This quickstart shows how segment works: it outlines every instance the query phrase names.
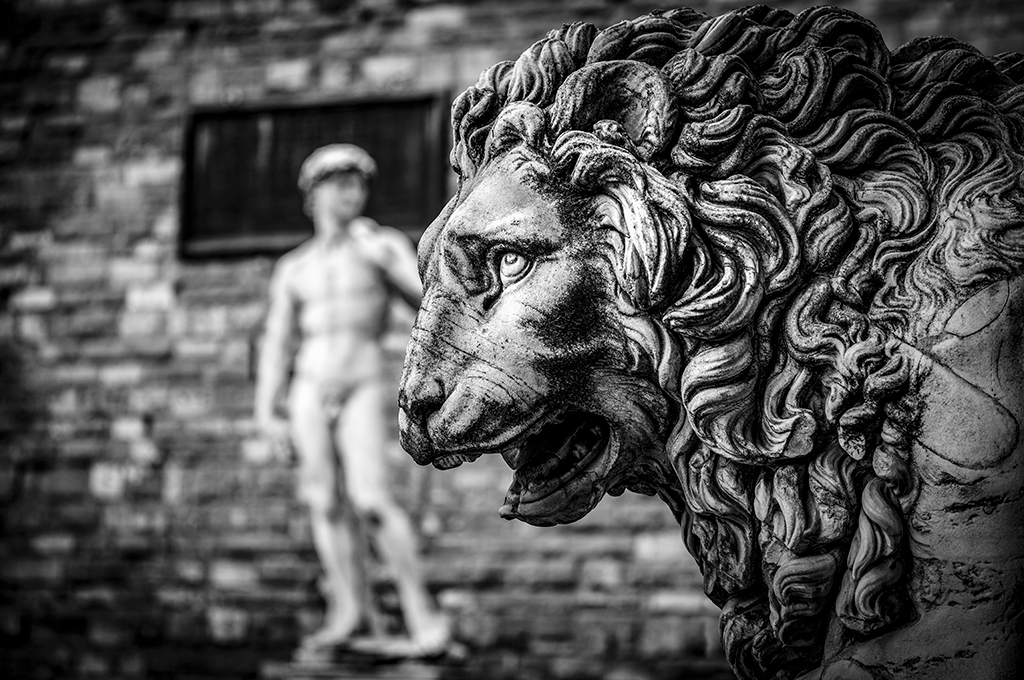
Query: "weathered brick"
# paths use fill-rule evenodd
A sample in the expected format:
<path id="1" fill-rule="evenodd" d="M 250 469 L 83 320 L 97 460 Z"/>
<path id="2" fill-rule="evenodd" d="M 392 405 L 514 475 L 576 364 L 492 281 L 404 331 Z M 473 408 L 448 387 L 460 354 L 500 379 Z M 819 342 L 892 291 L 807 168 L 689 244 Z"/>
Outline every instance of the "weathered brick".
<path id="1" fill-rule="evenodd" d="M 6 342 L 14 339 L 16 335 L 16 320 L 10 315 L 0 315 L 0 341 Z"/>
<path id="2" fill-rule="evenodd" d="M 110 434 L 114 439 L 129 440 L 141 439 L 146 435 L 147 427 L 146 423 L 141 417 L 133 416 L 121 416 L 113 419 L 110 426 Z"/>
<path id="3" fill-rule="evenodd" d="M 25 263 L 16 263 L 12 264 L 6 263 L 0 269 L 0 287 L 8 289 L 14 289 L 23 288 L 31 283 L 34 276 L 34 268 Z"/>
<path id="4" fill-rule="evenodd" d="M 23 133 L 27 128 L 29 123 L 29 117 L 23 113 L 5 113 L 0 116 L 0 131 L 6 134 L 19 135 Z"/>
<path id="5" fill-rule="evenodd" d="M 116 286 L 140 283 L 151 283 L 158 278 L 160 271 L 160 264 L 149 259 L 144 259 L 137 257 L 120 257 L 112 259 L 109 263 L 109 281 Z"/>
<path id="6" fill-rule="evenodd" d="M 66 75 L 77 75 L 83 73 L 88 67 L 90 60 L 87 55 L 80 53 L 55 53 L 47 56 L 45 62 L 48 69 L 61 72 Z"/>
<path id="7" fill-rule="evenodd" d="M 27 312 L 43 312 L 52 310 L 56 307 L 58 298 L 55 290 L 51 287 L 36 286 L 23 289 L 12 296 L 9 302 L 11 309 Z"/>
<path id="8" fill-rule="evenodd" d="M 137 83 L 128 85 L 123 89 L 122 96 L 122 106 L 126 109 L 144 110 L 150 104 L 151 98 L 151 91 L 149 85 Z"/>
<path id="9" fill-rule="evenodd" d="M 128 396 L 128 406 L 131 412 L 143 413 L 155 411 L 159 410 L 165 407 L 168 401 L 168 389 L 166 385 L 156 384 L 146 384 L 137 386 L 131 389 Z"/>
<path id="10" fill-rule="evenodd" d="M 305 89 L 310 85 L 313 63 L 308 57 L 288 60 L 278 61 L 269 63 L 266 68 L 266 84 L 269 89 L 274 90 L 293 92 Z"/>
<path id="11" fill-rule="evenodd" d="M 179 229 L 179 223 L 178 212 L 173 208 L 168 208 L 160 213 L 154 221 L 152 228 L 152 235 L 156 238 L 164 240 L 171 240 L 177 237 Z"/>
<path id="12" fill-rule="evenodd" d="M 102 336 L 107 335 L 116 322 L 117 318 L 117 310 L 111 307 L 97 305 L 78 309 L 68 314 L 55 315 L 50 317 L 50 325 L 51 335 L 55 337 L 69 337 L 76 338 Z"/>
<path id="13" fill-rule="evenodd" d="M 0 609 L 0 633 L 13 639 L 18 637 L 21 633 L 23 629 L 21 612 L 15 608 L 10 606 L 2 606 Z"/>
<path id="14" fill-rule="evenodd" d="M 428 91 L 444 91 L 454 87 L 457 74 L 457 67 L 454 53 L 450 51 L 432 52 L 429 57 L 421 60 L 419 74 L 416 81 Z"/>
<path id="15" fill-rule="evenodd" d="M 505 579 L 507 583 L 520 584 L 526 584 L 537 586 L 573 585 L 577 583 L 579 569 L 575 561 L 567 558 L 539 559 L 531 559 L 523 557 L 508 564 L 505 569 Z"/>
<path id="16" fill-rule="evenodd" d="M 646 606 L 649 611 L 660 613 L 670 613 L 688 616 L 708 615 L 717 616 L 721 611 L 703 593 L 694 590 L 688 591 L 681 591 L 677 589 L 666 589 L 653 592 L 649 597 Z"/>
<path id="17" fill-rule="evenodd" d="M 149 338 L 160 337 L 165 333 L 167 326 L 167 314 L 162 311 L 143 310 L 141 311 L 127 311 L 119 316 L 117 323 L 117 333 L 125 339 Z"/>
<path id="18" fill-rule="evenodd" d="M 46 319 L 44 316 L 37 314 L 26 314 L 16 317 L 16 333 L 19 338 L 26 341 L 40 343 L 45 341 L 49 336 Z"/>
<path id="19" fill-rule="evenodd" d="M 157 35 L 144 47 L 135 52 L 133 59 L 133 63 L 136 68 L 144 70 L 154 70 L 164 68 L 175 59 L 180 42 L 174 34 Z"/>
<path id="20" fill-rule="evenodd" d="M 263 438 L 257 438 L 253 439 L 248 439 L 242 442 L 242 447 L 243 459 L 248 463 L 256 465 L 260 465 L 274 460 L 275 456 L 273 449 L 273 444 L 269 439 Z"/>
<path id="21" fill-rule="evenodd" d="M 103 456 L 109 448 L 109 443 L 106 439 L 79 437 L 73 440 L 56 442 L 56 450 L 60 459 L 66 461 L 93 461 Z"/>
<path id="22" fill-rule="evenodd" d="M 75 149 L 72 162 L 78 166 L 92 167 L 93 166 L 103 166 L 109 164 L 112 157 L 112 147 L 104 145 L 91 145 L 87 146 L 81 146 Z"/>
<path id="23" fill-rule="evenodd" d="M 0 464 L 0 500 L 5 502 L 13 498 L 16 490 L 16 485 L 20 478 L 13 466 L 9 464 Z"/>
<path id="24" fill-rule="evenodd" d="M 69 533 L 48 533 L 34 537 L 31 542 L 33 549 L 38 553 L 45 556 L 58 555 L 66 555 L 72 552 L 77 545 L 77 541 L 74 535 Z"/>
<path id="25" fill-rule="evenodd" d="M 458 35 L 458 31 L 468 28 L 469 11 L 467 7 L 451 3 L 447 3 L 414 8 L 405 16 L 405 23 L 408 33 L 426 38 L 425 44 L 442 41 L 448 37 L 454 37 Z"/>
<path id="26" fill-rule="evenodd" d="M 620 588 L 624 585 L 625 566 L 621 560 L 604 558 L 606 559 L 592 559 L 584 561 L 582 565 L 580 580 L 580 585 L 585 588 L 613 591 Z"/>
<path id="27" fill-rule="evenodd" d="M 121 96 L 120 91 L 122 83 L 121 78 L 115 75 L 102 75 L 89 78 L 81 82 L 78 87 L 78 103 L 83 109 L 98 113 L 110 113 L 118 110 L 121 104 Z"/>
<path id="28" fill-rule="evenodd" d="M 259 560 L 259 571 L 261 579 L 268 582 L 279 581 L 286 583 L 300 583 L 307 582 L 319 572 L 319 566 L 314 564 L 293 554 L 281 554 Z"/>
<path id="29" fill-rule="evenodd" d="M 168 410 L 171 415 L 178 418 L 186 418 L 194 416 L 208 414 L 214 406 L 211 392 L 205 388 L 173 387 L 168 390 Z"/>
<path id="30" fill-rule="evenodd" d="M 118 656 L 117 661 L 117 667 L 120 671 L 120 675 L 126 678 L 143 678 L 147 676 L 147 668 L 145 658 L 143 653 L 139 651 L 133 651 L 128 653 L 124 653 Z"/>
<path id="31" fill-rule="evenodd" d="M 170 309 L 173 305 L 175 300 L 174 283 L 165 281 L 151 283 L 139 283 L 129 286 L 126 292 L 126 308 L 131 311 L 161 311 Z"/>
<path id="32" fill-rule="evenodd" d="M 175 562 L 174 569 L 175 575 L 182 580 L 188 583 L 197 584 L 205 580 L 206 576 L 206 571 L 204 563 L 198 560 L 190 559 L 180 559 Z"/>
<path id="33" fill-rule="evenodd" d="M 360 64 L 360 72 L 366 83 L 376 88 L 383 88 L 392 89 L 406 86 L 416 78 L 419 66 L 419 61 L 415 55 L 397 54 L 399 55 L 380 55 L 366 58 Z"/>
<path id="34" fill-rule="evenodd" d="M 120 500 L 124 495 L 128 477 L 129 469 L 122 465 L 113 463 L 99 462 L 92 466 L 89 477 L 89 488 L 92 495 L 101 500 Z"/>
<path id="35" fill-rule="evenodd" d="M 73 600 L 80 605 L 86 607 L 113 607 L 116 603 L 118 599 L 118 593 L 112 585 L 104 584 L 92 584 L 77 588 L 73 594 Z"/>
<path id="36" fill-rule="evenodd" d="M 77 666 L 77 672 L 80 677 L 87 678 L 106 678 L 110 676 L 111 670 L 111 665 L 107 658 L 99 654 L 87 651 L 79 658 Z"/>
<path id="37" fill-rule="evenodd" d="M 240 642 L 247 637 L 251 619 L 250 614 L 242 609 L 219 606 L 214 606 L 207 609 L 207 621 L 212 639 L 219 643 L 229 643 Z"/>
<path id="38" fill-rule="evenodd" d="M 124 181 L 127 186 L 134 187 L 153 185 L 172 185 L 178 182 L 181 171 L 181 162 L 179 158 L 172 156 L 164 157 L 153 156 L 124 163 L 123 172 Z"/>
<path id="39" fill-rule="evenodd" d="M 176 505 L 182 502 L 185 492 L 185 472 L 182 467 L 173 463 L 164 466 L 162 473 L 162 498 L 164 503 L 170 506 Z"/>
<path id="40" fill-rule="evenodd" d="M 160 507 L 133 506 L 123 505 L 112 505 L 104 508 L 102 521 L 105 526 L 124 536 L 130 532 L 159 532 L 165 529 L 167 525 L 167 514 L 165 509 Z M 125 477 L 127 482 L 135 484 L 141 481 L 146 471 L 138 467 L 124 466 L 128 471 Z"/>
<path id="41" fill-rule="evenodd" d="M 0 574 L 6 580 L 20 584 L 37 583 L 55 585 L 64 581 L 66 573 L 65 561 L 57 558 L 39 559 L 14 558 L 3 561 L 0 565 Z"/>
<path id="42" fill-rule="evenodd" d="M 50 413 L 55 416 L 69 415 L 76 414 L 80 407 L 79 391 L 73 388 L 69 388 L 60 391 L 51 398 L 48 405 Z"/>
<path id="43" fill-rule="evenodd" d="M 53 234 L 48 231 L 18 231 L 20 232 L 9 233 L 7 248 L 10 252 L 30 251 L 37 252 L 43 249 L 49 248 L 53 241 Z"/>
<path id="44" fill-rule="evenodd" d="M 286 536 L 277 533 L 265 531 L 233 531 L 217 539 L 217 546 L 235 555 L 240 556 L 246 553 L 255 554 L 271 551 L 286 551 L 294 548 L 294 542 Z"/>
<path id="45" fill-rule="evenodd" d="M 229 375 L 248 376 L 253 367 L 253 345 L 248 339 L 240 339 L 222 343 L 218 365 L 222 375 Z"/>
<path id="46" fill-rule="evenodd" d="M 82 496 L 91 488 L 89 472 L 83 468 L 57 468 L 45 474 L 42 479 L 40 490 L 43 494 L 58 496 Z"/>
<path id="47" fill-rule="evenodd" d="M 156 443 L 150 439 L 136 439 L 129 442 L 128 452 L 130 460 L 137 465 L 147 466 L 156 464 L 162 459 L 162 452 Z"/>
<path id="48" fill-rule="evenodd" d="M 687 554 L 678 530 L 679 529 L 660 532 L 649 532 L 638 534 L 635 538 L 634 556 L 637 561 L 684 563 L 692 561 L 691 557 Z"/>
<path id="49" fill-rule="evenodd" d="M 209 581 L 212 587 L 227 590 L 234 590 L 250 588 L 256 585 L 259 581 L 259 575 L 257 567 L 251 563 L 226 560 L 215 560 L 210 564 Z"/>
<path id="50" fill-rule="evenodd" d="M 326 92 L 344 92 L 351 88 L 356 78 L 355 69 L 351 61 L 340 59 L 330 59 L 323 62 L 320 67 L 319 84 L 320 89 Z"/>
<path id="51" fill-rule="evenodd" d="M 124 647 L 130 645 L 134 638 L 133 632 L 123 624 L 108 617 L 94 616 L 89 619 L 87 638 L 90 643 L 97 647 L 107 649 Z"/>
<path id="52" fill-rule="evenodd" d="M 199 361 L 210 362 L 221 354 L 222 344 L 219 340 L 207 340 L 188 338 L 180 338 L 174 342 L 174 353 L 177 358 L 187 361 Z"/>
<path id="53" fill-rule="evenodd" d="M 99 368 L 99 382 L 107 386 L 121 386 L 136 385 L 142 382 L 145 370 L 142 364 L 136 362 L 113 363 Z"/>
<path id="54" fill-rule="evenodd" d="M 220 70 L 215 67 L 207 67 L 192 75 L 189 81 L 189 99 L 191 104 L 209 104 L 221 101 L 223 85 Z"/>
<path id="55" fill-rule="evenodd" d="M 189 332 L 197 336 L 216 337 L 223 337 L 229 335 L 231 331 L 229 320 L 229 310 L 227 306 L 219 305 L 207 307 L 197 307 L 189 310 Z"/>
<path id="56" fill-rule="evenodd" d="M 702 635 L 696 640 L 688 639 L 686 629 L 683 618 L 674 616 L 658 616 L 649 618 L 643 623 L 640 635 L 639 651 L 642 656 L 649 658 L 664 658 L 677 657 L 688 647 L 697 642 L 703 646 L 704 640 Z"/>

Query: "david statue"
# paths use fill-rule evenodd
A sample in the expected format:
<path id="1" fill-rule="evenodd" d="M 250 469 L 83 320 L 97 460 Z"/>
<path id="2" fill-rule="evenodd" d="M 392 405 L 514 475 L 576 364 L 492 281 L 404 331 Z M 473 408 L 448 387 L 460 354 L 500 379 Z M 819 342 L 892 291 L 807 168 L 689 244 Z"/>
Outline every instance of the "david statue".
<path id="1" fill-rule="evenodd" d="M 760 5 L 711 18 L 686 9 L 658 12 L 599 31 L 586 22 L 562 26 L 514 61 L 496 64 L 454 102 L 452 164 L 460 178 L 458 192 L 422 238 L 418 260 L 425 293 L 407 356 L 400 396 L 402 443 L 417 462 L 445 469 L 498 453 L 515 472 L 500 514 L 537 525 L 574 522 L 606 495 L 629 491 L 660 496 L 679 520 L 683 541 L 702 568 L 705 593 L 722 608 L 721 631 L 728 660 L 741 678 L 967 679 L 1015 677 L 1023 663 L 1024 568 L 1024 166 L 1024 55 L 989 56 L 950 38 L 921 38 L 890 52 L 873 25 L 850 11 L 822 6 L 796 15 Z"/>

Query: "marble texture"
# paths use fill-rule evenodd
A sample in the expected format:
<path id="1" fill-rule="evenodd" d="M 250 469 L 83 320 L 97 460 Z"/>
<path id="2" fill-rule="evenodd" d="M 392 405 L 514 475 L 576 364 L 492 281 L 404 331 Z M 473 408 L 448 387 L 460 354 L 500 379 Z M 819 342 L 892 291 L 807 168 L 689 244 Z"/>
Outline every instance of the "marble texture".
<path id="1" fill-rule="evenodd" d="M 742 678 L 1004 678 L 1021 665 L 1024 558 L 1022 479 L 1021 275 L 1024 271 L 1024 55 L 1009 53 L 988 57 L 952 38 L 924 38 L 890 52 L 873 25 L 849 11 L 821 6 L 796 15 L 761 5 L 711 18 L 686 9 L 658 12 L 599 31 L 587 23 L 566 24 L 526 50 L 517 61 L 493 65 L 452 105 L 453 164 L 460 177 L 458 193 L 424 235 L 419 252 L 424 297 L 406 360 L 400 399 L 402 443 L 416 461 L 445 469 L 498 453 L 515 472 L 501 515 L 543 526 L 576 521 L 604 497 L 628 491 L 661 496 L 679 520 L 683 540 L 702 568 L 705 593 L 722 608 L 722 641 L 732 667 Z"/>

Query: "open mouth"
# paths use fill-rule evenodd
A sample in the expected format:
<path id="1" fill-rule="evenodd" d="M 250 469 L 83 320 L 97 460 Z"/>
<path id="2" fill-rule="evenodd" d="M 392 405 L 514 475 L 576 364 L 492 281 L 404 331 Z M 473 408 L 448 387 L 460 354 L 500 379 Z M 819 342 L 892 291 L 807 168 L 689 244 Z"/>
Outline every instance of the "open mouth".
<path id="1" fill-rule="evenodd" d="M 452 453 L 435 458 L 432 463 L 435 468 L 447 470 L 475 460 L 485 453 L 500 453 L 513 472 L 513 479 L 499 513 L 506 519 L 518 519 L 538 525 L 572 522 L 586 514 L 603 495 L 608 469 L 614 460 L 604 454 L 609 450 L 612 438 L 611 427 L 605 419 L 597 415 L 579 411 L 567 411 L 525 426 L 524 432 L 503 445 L 484 451 Z"/>
<path id="2" fill-rule="evenodd" d="M 561 507 L 579 495 L 592 496 L 596 490 L 594 475 L 586 474 L 597 466 L 608 446 L 610 431 L 608 423 L 597 415 L 580 412 L 567 412 L 558 416 L 502 454 L 509 466 L 514 470 L 513 479 L 501 511 L 502 517 L 536 520 L 549 514 L 560 521 L 573 521 L 559 515 L 570 509 Z M 591 508 L 585 507 L 580 516 Z"/>

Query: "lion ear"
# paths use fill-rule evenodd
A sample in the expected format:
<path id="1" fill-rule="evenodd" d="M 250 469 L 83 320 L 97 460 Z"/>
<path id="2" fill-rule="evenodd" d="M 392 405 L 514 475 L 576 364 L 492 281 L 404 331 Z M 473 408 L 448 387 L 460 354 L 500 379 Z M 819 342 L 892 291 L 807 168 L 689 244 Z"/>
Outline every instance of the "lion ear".
<path id="1" fill-rule="evenodd" d="M 629 136 L 641 160 L 648 161 L 666 146 L 675 125 L 676 119 L 669 83 L 659 70 L 641 62 L 621 60 L 602 62 L 583 67 L 571 74 L 559 88 L 549 111 L 551 132 L 556 136 L 570 130 L 590 131 L 598 121 L 611 120 L 620 124 Z"/>

